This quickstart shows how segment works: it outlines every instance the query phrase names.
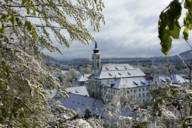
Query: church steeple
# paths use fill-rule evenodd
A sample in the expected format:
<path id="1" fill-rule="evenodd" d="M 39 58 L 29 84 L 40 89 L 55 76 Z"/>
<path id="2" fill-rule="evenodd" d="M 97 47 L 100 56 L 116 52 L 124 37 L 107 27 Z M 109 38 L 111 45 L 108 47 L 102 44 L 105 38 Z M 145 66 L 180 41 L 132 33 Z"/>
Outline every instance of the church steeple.
<path id="1" fill-rule="evenodd" d="M 95 47 L 93 51 L 95 53 L 99 53 L 99 51 L 98 46 L 96 41 L 95 43 Z"/>
<path id="2" fill-rule="evenodd" d="M 97 42 L 95 42 L 95 46 L 93 50 L 92 59 L 92 69 L 94 74 L 96 74 L 99 70 L 101 67 L 101 60 L 99 51 Z"/>
<path id="3" fill-rule="evenodd" d="M 95 42 L 95 49 L 97 49 L 97 42 Z"/>

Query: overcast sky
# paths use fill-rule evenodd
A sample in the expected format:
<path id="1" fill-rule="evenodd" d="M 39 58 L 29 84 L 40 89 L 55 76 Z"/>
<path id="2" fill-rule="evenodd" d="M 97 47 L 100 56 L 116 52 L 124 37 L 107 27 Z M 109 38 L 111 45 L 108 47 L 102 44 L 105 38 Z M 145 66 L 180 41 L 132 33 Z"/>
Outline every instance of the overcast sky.
<path id="1" fill-rule="evenodd" d="M 105 18 L 106 24 L 102 27 L 100 32 L 95 34 L 94 35 L 98 43 L 100 51 L 103 57 L 107 58 L 108 57 L 145 57 L 158 56 L 162 56 L 160 49 L 160 42 L 158 38 L 157 27 L 158 21 L 158 17 L 161 11 L 169 4 L 171 0 L 104 0 L 105 6 L 104 14 Z M 63 55 L 56 53 L 51 53 L 51 57 L 52 56 L 58 59 L 63 59 L 84 58 L 91 58 L 92 50 L 94 46 L 93 43 L 89 45 L 84 45 L 79 42 L 75 42 L 68 48 L 62 48 Z M 181 41 L 174 41 L 172 51 L 171 49 L 171 54 L 176 54 L 190 49 L 189 48 L 184 41 L 180 40 Z"/>

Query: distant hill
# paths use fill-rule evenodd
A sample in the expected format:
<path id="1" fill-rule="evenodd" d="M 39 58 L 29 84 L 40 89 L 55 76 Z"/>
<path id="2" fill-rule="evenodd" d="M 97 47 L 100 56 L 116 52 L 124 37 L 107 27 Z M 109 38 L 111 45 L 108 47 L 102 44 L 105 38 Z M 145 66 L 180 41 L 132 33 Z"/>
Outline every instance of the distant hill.
<path id="1" fill-rule="evenodd" d="M 148 64 L 146 65 L 153 64 L 157 64 L 166 63 L 168 59 L 169 64 L 170 63 L 176 64 L 181 63 L 182 63 L 182 59 L 187 62 L 190 61 L 191 63 L 192 59 L 192 50 L 187 51 L 183 52 L 176 56 L 169 56 L 167 60 L 165 57 L 156 57 L 144 58 L 140 57 L 134 58 L 104 58 L 101 60 L 103 64 L 104 63 L 121 63 L 138 64 Z M 82 58 L 67 60 L 57 60 L 49 56 L 45 56 L 44 58 L 43 56 L 45 63 L 50 65 L 54 64 L 61 65 L 76 65 L 91 64 L 91 59 L 86 58 Z"/>
<path id="2" fill-rule="evenodd" d="M 50 65 L 60 64 L 60 62 L 52 57 L 47 55 L 42 55 L 43 61 L 45 64 Z"/>
<path id="3" fill-rule="evenodd" d="M 192 50 L 187 51 L 180 54 L 180 56 L 183 56 L 181 57 L 185 60 L 192 60 Z"/>

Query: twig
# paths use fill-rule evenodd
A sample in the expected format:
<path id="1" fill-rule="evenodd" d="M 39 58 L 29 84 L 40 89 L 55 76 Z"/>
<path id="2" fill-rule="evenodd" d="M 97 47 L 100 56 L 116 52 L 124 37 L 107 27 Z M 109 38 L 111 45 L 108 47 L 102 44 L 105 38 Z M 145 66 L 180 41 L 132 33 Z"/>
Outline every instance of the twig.
<path id="1" fill-rule="evenodd" d="M 33 25 L 39 28 L 48 28 L 61 29 L 67 29 L 64 27 L 55 26 L 43 25 L 39 25 L 35 24 Z M 6 25 L 5 28 L 9 28 L 14 27 L 13 25 Z M 14 25 L 17 26 L 19 25 Z"/>

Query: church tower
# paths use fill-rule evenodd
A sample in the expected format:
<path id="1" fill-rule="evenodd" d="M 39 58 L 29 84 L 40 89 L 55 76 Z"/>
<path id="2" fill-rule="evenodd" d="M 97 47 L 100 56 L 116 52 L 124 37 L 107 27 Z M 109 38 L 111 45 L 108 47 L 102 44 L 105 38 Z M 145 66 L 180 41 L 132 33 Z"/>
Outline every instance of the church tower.
<path id="1" fill-rule="evenodd" d="M 95 48 L 93 49 L 92 60 L 92 70 L 94 74 L 97 74 L 101 67 L 101 60 L 99 50 L 97 44 L 97 42 L 95 42 Z"/>

